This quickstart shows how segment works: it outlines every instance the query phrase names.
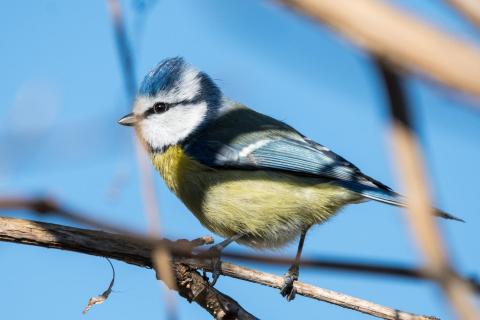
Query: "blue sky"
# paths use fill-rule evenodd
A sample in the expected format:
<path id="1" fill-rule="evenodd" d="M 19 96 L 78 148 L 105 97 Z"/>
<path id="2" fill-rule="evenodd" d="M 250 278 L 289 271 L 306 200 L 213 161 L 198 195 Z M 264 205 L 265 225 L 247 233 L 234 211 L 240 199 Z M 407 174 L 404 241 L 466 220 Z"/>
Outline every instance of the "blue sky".
<path id="1" fill-rule="evenodd" d="M 0 2 L 0 47 L 2 51 L 0 62 L 0 194 L 52 195 L 79 210 L 90 213 L 95 217 L 144 231 L 148 226 L 142 209 L 138 175 L 132 143 L 132 131 L 115 123 L 128 110 L 110 18 L 104 1 L 20 1 Z M 267 1 L 229 1 L 160 0 L 144 15 L 129 1 L 123 1 L 129 35 L 133 40 L 138 80 L 162 58 L 180 55 L 213 77 L 227 96 L 284 121 L 353 162 L 366 173 L 399 190 L 391 157 L 384 97 L 375 67 L 369 57 L 330 31 Z M 478 201 L 480 117 L 469 100 L 417 77 L 408 77 L 407 87 L 418 125 L 427 168 L 437 205 L 467 220 L 467 224 L 439 221 L 456 266 L 468 275 L 480 275 L 480 257 L 478 253 L 478 230 L 480 205 Z M 103 291 L 110 280 L 110 267 L 103 259 L 73 253 L 0 243 L 0 317 L 7 319 L 78 319 L 88 298 Z M 416 264 L 419 258 L 401 210 L 376 203 L 349 206 L 328 223 L 316 227 L 307 235 L 304 257 L 331 256 Z M 449 318 L 453 316 L 435 286 L 427 283 L 376 277 L 365 277 L 303 268 L 300 275 L 303 281 L 403 310 Z M 152 271 L 114 262 L 117 273 L 115 291 L 105 304 L 94 308 L 87 316 L 92 319 L 129 319 L 134 317 L 162 319 L 165 315 L 162 288 L 155 280 Z M 219 289 L 235 298 L 248 310 L 262 319 L 292 318 L 297 316 L 333 319 L 365 319 L 369 317 L 338 307 L 301 297 L 290 303 L 285 302 L 276 290 L 222 277 L 217 284 Z M 210 234 L 165 187 L 157 175 L 155 180 L 163 230 L 170 238 L 191 238 Z M 398 1 L 394 2 L 461 38 L 469 39 L 479 45 L 478 32 L 441 1 Z M 211 319 L 206 312 L 180 298 L 176 298 L 180 319 Z M 285 273 L 285 267 L 253 266 L 277 274 Z M 293 245 L 274 253 L 293 257 L 295 249 Z M 13 216 L 32 218 L 28 213 L 1 212 Z M 249 251 L 234 244 L 232 249 Z M 69 223 L 51 217 L 52 222 Z"/>

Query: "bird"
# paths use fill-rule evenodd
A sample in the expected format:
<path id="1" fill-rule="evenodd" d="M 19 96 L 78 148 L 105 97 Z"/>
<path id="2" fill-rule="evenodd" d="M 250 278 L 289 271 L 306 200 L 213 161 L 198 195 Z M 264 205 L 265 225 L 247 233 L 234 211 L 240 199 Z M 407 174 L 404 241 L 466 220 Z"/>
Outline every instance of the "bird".
<path id="1" fill-rule="evenodd" d="M 314 225 L 321 224 L 333 216 L 344 206 L 372 200 L 400 207 L 405 206 L 405 199 L 386 185 L 365 174 L 353 164 L 324 146 L 308 138 L 292 127 L 283 122 L 258 112 L 225 96 L 211 77 L 188 63 L 181 57 L 163 59 L 143 78 L 133 103 L 133 111 L 118 121 L 121 125 L 134 127 L 137 135 L 148 152 L 154 168 L 158 171 L 168 187 L 185 205 L 206 228 L 226 239 L 212 248 L 219 254 L 229 244 L 233 242 L 259 249 L 279 248 L 298 239 L 298 249 L 291 266 L 283 277 L 284 283 L 280 292 L 289 301 L 295 297 L 294 282 L 298 280 L 300 260 L 307 231 Z M 220 273 L 218 261 L 213 266 L 211 285 L 214 285 Z M 435 214 L 446 219 L 463 220 L 436 208 Z"/>

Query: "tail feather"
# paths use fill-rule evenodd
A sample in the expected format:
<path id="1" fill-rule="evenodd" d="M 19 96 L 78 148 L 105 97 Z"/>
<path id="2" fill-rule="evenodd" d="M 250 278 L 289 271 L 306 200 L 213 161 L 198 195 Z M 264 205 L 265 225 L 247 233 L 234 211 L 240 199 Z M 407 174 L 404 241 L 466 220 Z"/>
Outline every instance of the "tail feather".
<path id="1" fill-rule="evenodd" d="M 442 210 L 435 208 L 435 214 L 440 217 L 446 219 L 453 220 L 465 223 L 465 220 L 464 220 L 460 218 L 450 214 Z"/>
<path id="2" fill-rule="evenodd" d="M 404 197 L 385 186 L 383 188 L 365 185 L 360 183 L 350 182 L 341 182 L 340 184 L 348 189 L 358 193 L 364 197 L 373 200 L 384 203 L 399 207 L 406 207 Z M 456 221 L 465 222 L 464 220 L 439 209 L 435 208 L 435 215 L 442 218 Z"/>

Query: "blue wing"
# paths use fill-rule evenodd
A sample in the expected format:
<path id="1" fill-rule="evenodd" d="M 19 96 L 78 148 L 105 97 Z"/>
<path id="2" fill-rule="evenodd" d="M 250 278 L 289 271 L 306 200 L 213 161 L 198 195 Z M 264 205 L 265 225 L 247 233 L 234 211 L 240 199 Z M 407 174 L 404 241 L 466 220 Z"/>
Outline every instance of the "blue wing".
<path id="1" fill-rule="evenodd" d="M 279 121 L 244 107 L 239 107 L 225 114 L 198 132 L 195 136 L 184 143 L 184 149 L 189 156 L 207 166 L 218 168 L 231 168 L 247 170 L 275 170 L 287 172 L 291 174 L 315 176 L 330 179 L 335 183 L 373 199 L 394 204 L 398 199 L 398 195 L 389 188 L 377 181 L 365 175 L 354 165 L 325 147 L 308 139 L 289 126 Z M 240 118 L 243 123 L 238 123 Z"/>

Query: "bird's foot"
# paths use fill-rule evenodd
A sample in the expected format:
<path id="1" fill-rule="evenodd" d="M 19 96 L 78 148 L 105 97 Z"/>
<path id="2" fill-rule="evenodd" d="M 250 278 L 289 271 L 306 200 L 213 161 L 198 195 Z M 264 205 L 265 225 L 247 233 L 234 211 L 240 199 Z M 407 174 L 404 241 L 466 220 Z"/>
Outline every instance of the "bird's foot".
<path id="1" fill-rule="evenodd" d="M 292 301 L 295 297 L 296 293 L 296 289 L 294 287 L 294 282 L 298 280 L 299 273 L 299 269 L 297 266 L 293 266 L 283 275 L 284 283 L 281 289 L 280 294 L 288 300 L 286 301 Z"/>
<path id="2" fill-rule="evenodd" d="M 206 253 L 207 256 L 210 257 L 211 265 L 211 271 L 212 277 L 211 281 L 208 281 L 209 285 L 213 287 L 216 283 L 221 273 L 221 254 L 223 247 L 220 247 L 216 245 L 214 245 L 210 247 Z M 203 277 L 208 280 L 205 269 L 203 272 Z"/>
<path id="3" fill-rule="evenodd" d="M 210 283 L 209 281 L 210 286 L 214 286 L 219 277 L 221 273 L 221 253 L 226 246 L 235 241 L 239 239 L 243 236 L 243 233 L 239 233 L 233 235 L 219 243 L 210 247 L 206 253 L 206 256 L 210 258 L 211 263 L 211 267 L 212 279 Z M 205 270 L 203 273 L 203 277 L 208 280 Z"/>

